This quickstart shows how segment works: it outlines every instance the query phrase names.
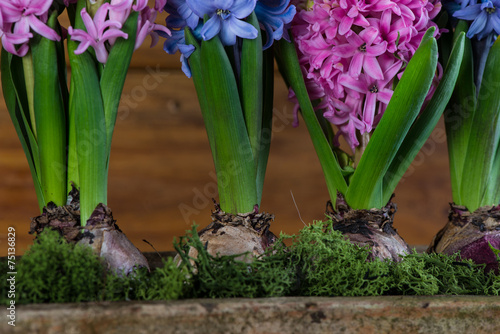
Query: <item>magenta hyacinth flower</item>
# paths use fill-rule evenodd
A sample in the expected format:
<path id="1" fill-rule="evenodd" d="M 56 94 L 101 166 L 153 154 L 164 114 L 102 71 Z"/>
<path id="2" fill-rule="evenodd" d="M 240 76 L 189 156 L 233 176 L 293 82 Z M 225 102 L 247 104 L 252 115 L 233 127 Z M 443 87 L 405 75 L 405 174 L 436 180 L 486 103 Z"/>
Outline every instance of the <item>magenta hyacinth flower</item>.
<path id="1" fill-rule="evenodd" d="M 414 54 L 426 30 L 431 26 L 438 27 L 431 20 L 436 16 L 441 8 L 440 0 L 381 0 L 377 1 L 359 0 L 296 0 L 295 5 L 299 9 L 292 23 L 292 30 L 304 76 L 309 93 L 321 101 L 316 108 L 323 111 L 324 117 L 337 127 L 336 140 L 342 135 L 353 151 L 359 145 L 358 136 L 372 131 L 382 116 L 392 95 L 394 78 L 402 75 L 406 64 Z M 440 32 L 436 30 L 436 37 Z"/>
<path id="2" fill-rule="evenodd" d="M 358 35 L 351 33 L 347 39 L 347 43 L 338 46 L 332 50 L 333 53 L 341 57 L 352 57 L 349 68 L 349 73 L 353 78 L 357 78 L 361 73 L 362 68 L 366 74 L 376 79 L 383 79 L 383 74 L 376 57 L 381 55 L 386 52 L 387 46 L 387 41 L 382 41 L 377 30 L 373 28 L 366 28 Z"/>
<path id="3" fill-rule="evenodd" d="M 108 56 L 108 51 L 104 43 L 110 39 L 115 39 L 119 37 L 128 38 L 127 34 L 120 30 L 122 26 L 121 22 L 106 19 L 111 4 L 105 2 L 97 11 L 93 19 L 90 16 L 84 7 L 81 12 L 82 19 L 87 30 L 86 32 L 82 30 L 69 27 L 68 32 L 71 36 L 71 39 L 81 42 L 74 54 L 81 54 L 86 51 L 89 46 L 93 47 L 95 51 L 97 60 L 101 63 L 106 63 Z"/>
<path id="4" fill-rule="evenodd" d="M 11 0 L 9 1 L 2 1 L 1 12 L 3 22 L 0 28 L 2 32 L 2 43 L 8 51 L 19 56 L 24 56 L 28 51 L 28 46 L 29 40 L 33 35 L 31 31 L 35 32 L 40 35 L 51 40 L 60 41 L 61 37 L 52 29 L 46 25 L 49 10 L 54 0 Z"/>

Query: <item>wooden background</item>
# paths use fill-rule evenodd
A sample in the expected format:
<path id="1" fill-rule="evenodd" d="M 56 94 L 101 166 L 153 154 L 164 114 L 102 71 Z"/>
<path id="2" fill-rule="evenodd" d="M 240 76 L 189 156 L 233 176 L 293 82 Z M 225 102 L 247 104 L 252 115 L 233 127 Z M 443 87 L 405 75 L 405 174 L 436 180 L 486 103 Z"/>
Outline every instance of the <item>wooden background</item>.
<path id="1" fill-rule="evenodd" d="M 169 56 L 162 49 L 161 44 L 149 50 L 149 39 L 134 55 L 123 93 L 113 141 L 109 177 L 109 204 L 120 227 L 141 251 L 153 251 L 142 239 L 148 240 L 159 251 L 173 250 L 173 237 L 182 235 L 195 222 L 203 227 L 210 222 L 211 198 L 216 196 L 215 173 L 207 139 L 193 84 L 180 70 L 179 55 Z M 276 218 L 271 230 L 278 235 L 280 231 L 290 234 L 296 233 L 303 225 L 323 217 L 328 195 L 319 163 L 304 125 L 293 128 L 293 105 L 287 101 L 287 91 L 277 72 L 276 77 L 274 130 L 261 210 L 275 214 Z M 451 195 L 444 128 L 441 121 L 397 188 L 395 200 L 399 208 L 394 225 L 410 245 L 427 245 L 437 231 L 445 224 Z M 30 218 L 39 214 L 34 190 L 27 162 L 0 93 L 0 227 L 0 257 L 7 254 L 6 236 L 8 226 L 16 229 L 16 253 L 22 255 L 34 238 L 28 234 Z M 291 194 L 293 193 L 298 209 L 294 205 Z"/>

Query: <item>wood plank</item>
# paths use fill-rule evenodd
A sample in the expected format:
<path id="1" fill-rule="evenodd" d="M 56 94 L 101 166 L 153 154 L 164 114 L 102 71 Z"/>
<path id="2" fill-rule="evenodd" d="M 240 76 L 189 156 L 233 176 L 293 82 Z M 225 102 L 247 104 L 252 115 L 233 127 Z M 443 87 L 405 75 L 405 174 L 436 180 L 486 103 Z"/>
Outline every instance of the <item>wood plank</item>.
<path id="1" fill-rule="evenodd" d="M 203 227 L 210 222 L 211 198 L 216 196 L 216 186 L 212 159 L 192 81 L 188 79 L 179 71 L 132 69 L 128 74 L 118 116 L 111 158 L 109 184 L 109 202 L 120 227 L 141 251 L 152 251 L 151 247 L 141 240 L 146 239 L 159 251 L 172 250 L 173 236 L 180 236 L 195 222 Z M 275 232 L 296 233 L 303 226 L 289 192 L 294 195 L 302 220 L 307 223 L 324 218 L 325 204 L 328 196 L 320 166 L 305 127 L 292 128 L 293 105 L 287 101 L 287 92 L 281 79 L 277 79 L 276 90 L 274 132 L 261 210 L 277 215 L 271 230 Z M 426 153 L 421 153 L 398 188 L 395 200 L 399 208 L 395 224 L 402 236 L 411 244 L 428 244 L 433 235 L 445 224 L 451 192 L 449 181 L 446 148 L 441 123 L 426 146 Z M 30 218 L 38 214 L 37 203 L 27 163 L 3 102 L 0 105 L 0 246 L 0 257 L 7 254 L 6 238 L 8 226 L 14 226 L 17 232 L 17 253 L 22 254 L 33 238 L 28 234 Z"/>

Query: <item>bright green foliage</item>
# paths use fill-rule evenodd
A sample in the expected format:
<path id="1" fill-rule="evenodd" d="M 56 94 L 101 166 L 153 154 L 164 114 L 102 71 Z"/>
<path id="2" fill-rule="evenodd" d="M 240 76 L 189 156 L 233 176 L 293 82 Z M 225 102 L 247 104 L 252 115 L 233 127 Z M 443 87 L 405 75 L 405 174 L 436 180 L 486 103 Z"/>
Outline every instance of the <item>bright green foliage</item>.
<path id="1" fill-rule="evenodd" d="M 457 256 L 449 256 L 441 254 L 412 254 L 404 257 L 404 261 L 392 266 L 391 274 L 393 290 L 394 294 L 413 295 L 424 295 L 447 294 L 447 295 L 482 294 L 484 287 L 488 281 L 488 275 L 484 273 L 483 267 L 474 263 L 470 260 L 465 261 L 461 260 L 459 261 Z"/>
<path id="2" fill-rule="evenodd" d="M 438 56 L 436 40 L 432 36 L 435 28 L 430 28 L 423 37 L 420 46 L 407 65 L 404 74 L 394 90 L 394 94 L 356 167 L 353 159 L 349 158 L 346 152 L 332 146 L 333 131 L 329 124 L 321 123 L 314 111 L 306 89 L 296 51 L 292 44 L 285 41 L 280 41 L 276 59 L 280 70 L 287 84 L 294 90 L 301 109 L 301 113 L 308 129 L 325 176 L 325 180 L 334 208 L 338 191 L 342 194 L 350 207 L 356 209 L 380 208 L 386 205 L 398 183 L 439 120 L 450 98 L 458 76 L 464 50 L 464 36 L 457 38 L 449 54 L 447 67 L 434 96 L 422 114 L 421 109 L 435 74 Z"/>
<path id="3" fill-rule="evenodd" d="M 172 258 L 167 259 L 162 267 L 148 272 L 146 268 L 139 269 L 129 276 L 119 277 L 106 271 L 101 261 L 86 247 L 67 244 L 57 233 L 47 229 L 18 263 L 16 281 L 16 303 L 73 302 L 107 300 L 111 301 L 130 300 L 169 300 L 183 298 L 275 297 L 280 296 L 362 296 L 397 295 L 500 295 L 500 276 L 492 272 L 484 273 L 483 266 L 460 260 L 457 256 L 448 256 L 441 254 L 413 254 L 405 256 L 400 263 L 376 260 L 368 262 L 369 250 L 350 243 L 338 231 L 334 231 L 331 222 L 318 222 L 302 229 L 297 236 L 282 235 L 273 248 L 266 254 L 248 263 L 236 260 L 238 255 L 217 257 L 211 256 L 199 238 L 194 227 L 175 246 L 182 260 L 179 267 Z M 2 270 L 0 281 L 0 303 L 4 305 L 10 301 L 7 297 L 8 281 L 7 270 Z M 187 253 L 192 246 L 199 252 L 196 259 L 190 258 Z M 284 246 L 287 239 L 295 241 L 288 247 Z"/>
<path id="4" fill-rule="evenodd" d="M 104 268 L 99 258 L 92 254 L 92 250 L 85 246 L 73 246 L 67 243 L 57 232 L 46 229 L 38 238 L 22 258 L 17 267 L 16 288 L 17 295 L 16 302 L 21 303 L 66 302 L 78 302 L 94 300 L 98 300 L 103 286 Z"/>
<path id="5" fill-rule="evenodd" d="M 344 239 L 341 233 L 333 230 L 331 222 L 327 223 L 318 222 L 302 229 L 289 250 L 290 258 L 295 266 L 299 276 L 300 287 L 298 291 L 300 295 L 315 296 L 364 296 L 381 295 L 390 288 L 388 282 L 389 264 L 378 260 L 372 262 L 366 261 L 371 253 L 368 249 L 359 247 Z"/>
<path id="6" fill-rule="evenodd" d="M 149 272 L 144 268 L 136 270 L 134 274 L 123 277 L 118 276 L 106 271 L 105 265 L 98 256 L 94 255 L 88 246 L 68 244 L 58 233 L 46 228 L 43 233 L 39 234 L 36 241 L 21 259 L 17 265 L 16 286 L 16 304 L 39 303 L 76 302 L 107 300 L 162 300 L 177 299 L 184 294 L 186 273 L 180 270 L 171 258 L 164 262 L 164 266 Z M 6 304 L 11 300 L 7 298 L 8 285 L 6 274 L 7 270 L 2 270 L 0 304 Z M 4 263 L 1 268 L 6 268 Z"/>
<path id="7" fill-rule="evenodd" d="M 125 300 L 167 300 L 178 299 L 183 295 L 185 288 L 184 282 L 186 278 L 186 272 L 177 267 L 172 258 L 163 261 L 163 267 L 157 268 L 150 273 L 146 268 L 136 269 L 132 275 L 120 277 L 113 275 L 108 275 L 106 283 L 106 288 L 102 299 L 114 301 Z"/>
<path id="8" fill-rule="evenodd" d="M 249 212 L 259 205 L 262 196 L 264 177 L 269 153 L 270 141 L 267 137 L 271 131 L 273 102 L 272 92 L 274 69 L 273 57 L 270 51 L 263 52 L 259 25 L 255 12 L 246 20 L 260 32 L 256 39 L 242 39 L 241 48 L 224 47 L 218 36 L 200 43 L 187 27 L 185 31 L 186 42 L 196 47 L 189 58 L 189 62 L 215 165 L 220 205 L 224 212 L 235 214 Z"/>
<path id="9" fill-rule="evenodd" d="M 500 75 L 498 64 L 500 60 L 500 42 L 495 42 L 491 48 L 477 47 L 471 39 L 466 39 L 464 58 L 459 74 L 458 83 L 455 88 L 447 110 L 445 114 L 445 120 L 450 166 L 450 172 L 454 203 L 466 206 L 470 212 L 474 212 L 478 207 L 500 204 L 500 149 L 500 97 L 497 93 L 497 85 Z M 464 21 L 459 21 L 454 29 L 453 40 L 458 39 L 457 35 L 468 30 L 468 24 Z M 476 73 L 479 63 L 485 61 L 485 69 L 482 74 Z"/>
<path id="10" fill-rule="evenodd" d="M 235 259 L 239 255 L 214 257 L 208 253 L 199 238 L 195 227 L 175 245 L 176 249 L 181 257 L 185 266 L 193 273 L 189 283 L 190 287 L 189 297 L 201 298 L 205 297 L 212 298 L 243 297 L 268 297 L 283 296 L 289 294 L 295 283 L 295 272 L 288 266 L 287 255 L 282 246 L 276 249 L 276 254 L 269 254 L 263 257 L 254 259 L 250 264 Z M 189 257 L 188 253 L 191 246 L 199 252 L 196 259 Z"/>
<path id="11" fill-rule="evenodd" d="M 21 58 L 11 54 L 2 49 L 1 58 L 1 85 L 7 108 L 26 155 L 34 183 L 40 210 L 50 202 L 60 206 L 65 204 L 72 184 L 76 185 L 80 192 L 81 224 L 85 225 L 92 212 L 99 203 L 107 204 L 107 179 L 112 136 L 120 98 L 136 41 L 138 13 L 132 12 L 121 30 L 130 37 L 117 39 L 111 49 L 105 66 L 97 62 L 92 48 L 79 55 L 74 53 L 80 43 L 68 36 L 67 43 L 67 51 L 71 72 L 69 90 L 65 54 L 66 39 L 55 41 L 36 35 L 31 39 L 29 53 Z M 79 12 L 86 6 L 86 1 L 80 1 L 67 7 L 68 16 L 74 29 L 86 29 Z M 47 21 L 47 25 L 61 34 L 62 28 L 58 22 L 61 11 L 52 11 Z"/>

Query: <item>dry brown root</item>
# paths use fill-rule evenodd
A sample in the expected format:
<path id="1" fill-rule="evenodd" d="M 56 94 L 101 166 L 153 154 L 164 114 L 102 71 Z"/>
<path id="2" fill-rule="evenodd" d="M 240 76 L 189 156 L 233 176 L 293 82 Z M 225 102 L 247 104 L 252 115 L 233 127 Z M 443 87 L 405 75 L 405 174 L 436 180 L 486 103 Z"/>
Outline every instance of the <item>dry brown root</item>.
<path id="1" fill-rule="evenodd" d="M 457 205 L 450 203 L 450 210 L 448 218 L 448 223 L 436 234 L 427 250 L 428 253 L 441 253 L 451 255 L 460 252 L 461 257 L 467 259 L 471 259 L 476 263 L 486 265 L 485 270 L 494 270 L 498 273 L 498 262 L 496 256 L 489 245 L 500 250 L 500 205 L 496 206 L 487 206 L 479 208 L 471 214 L 466 207 Z"/>
<path id="2" fill-rule="evenodd" d="M 258 213 L 258 207 L 256 206 L 254 211 L 249 213 L 233 215 L 223 212 L 218 204 L 215 204 L 215 209 L 211 214 L 212 222 L 198 233 L 201 242 L 204 243 L 209 254 L 213 256 L 235 255 L 247 253 L 236 258 L 238 260 L 247 262 L 251 262 L 254 256 L 262 255 L 268 247 L 275 243 L 276 237 L 269 229 L 270 224 L 274 217 L 273 215 L 266 213 Z M 190 248 L 188 255 L 193 258 L 196 258 L 198 253 L 196 249 Z"/>
<path id="3" fill-rule="evenodd" d="M 93 250 L 94 254 L 101 256 L 103 258 L 109 269 L 120 275 L 124 274 L 128 275 L 136 268 L 146 267 L 149 271 L 149 266 L 145 257 L 130 241 L 118 227 L 110 209 L 106 206 L 102 204 L 98 205 L 92 214 L 85 227 L 80 226 L 80 210 L 77 189 L 73 189 L 70 195 L 72 199 L 68 205 L 59 207 L 51 202 L 43 210 L 43 214 L 32 219 L 31 224 L 30 233 L 41 233 L 46 227 L 59 231 L 64 238 L 69 242 L 89 245 Z"/>
<path id="4" fill-rule="evenodd" d="M 393 227 L 393 221 L 394 215 L 397 210 L 396 205 L 390 201 L 386 206 L 381 209 L 359 210 L 351 209 L 346 203 L 343 197 L 339 194 L 337 200 L 336 210 L 333 210 L 332 203 L 328 201 L 326 215 L 333 220 L 333 228 L 347 237 L 351 242 L 360 246 L 367 246 L 371 251 L 370 259 L 380 258 L 381 260 L 388 259 L 399 262 L 402 255 L 410 254 L 411 250 L 407 244 Z"/>

